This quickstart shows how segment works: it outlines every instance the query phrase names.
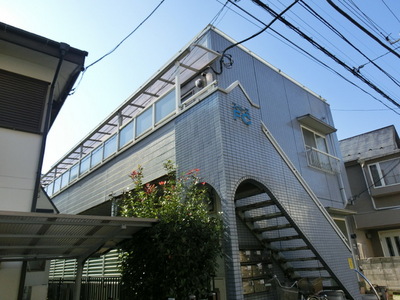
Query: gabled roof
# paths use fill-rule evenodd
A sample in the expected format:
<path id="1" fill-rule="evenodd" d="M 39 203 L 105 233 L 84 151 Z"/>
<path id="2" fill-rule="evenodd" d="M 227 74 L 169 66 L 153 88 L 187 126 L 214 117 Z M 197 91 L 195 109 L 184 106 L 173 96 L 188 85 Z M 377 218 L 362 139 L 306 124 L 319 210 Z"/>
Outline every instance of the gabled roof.
<path id="1" fill-rule="evenodd" d="M 0 67 L 4 71 L 11 72 L 27 78 L 33 78 L 50 84 L 53 83 L 57 88 L 54 89 L 53 99 L 54 101 L 51 115 L 50 124 L 52 124 L 79 75 L 83 69 L 85 58 L 88 54 L 87 52 L 71 47 L 67 44 L 54 41 L 49 39 L 15 27 L 0 22 L 0 55 L 4 55 L 5 59 Z M 56 71 L 57 66 L 64 52 L 63 61 L 57 78 L 55 78 Z M 21 87 L 17 87 L 17 90 L 24 91 L 24 85 L 21 83 Z"/>
<path id="2" fill-rule="evenodd" d="M 362 160 L 378 157 L 400 152 L 400 140 L 394 125 L 389 126 L 365 133 L 339 141 L 340 147 L 344 162 L 348 162 L 361 159 Z"/>

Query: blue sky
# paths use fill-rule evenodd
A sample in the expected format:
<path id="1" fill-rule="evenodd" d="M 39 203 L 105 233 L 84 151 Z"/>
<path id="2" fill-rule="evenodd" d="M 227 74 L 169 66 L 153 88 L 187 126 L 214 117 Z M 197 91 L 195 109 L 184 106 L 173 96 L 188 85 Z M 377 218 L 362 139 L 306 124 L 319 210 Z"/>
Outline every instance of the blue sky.
<path id="1" fill-rule="evenodd" d="M 231 4 L 227 5 L 216 20 L 214 18 L 226 2 L 222 0 L 165 0 L 156 12 L 114 52 L 87 70 L 74 95 L 68 97 L 49 134 L 43 171 L 49 168 L 112 112 L 198 33 L 212 21 L 215 26 L 237 41 L 244 39 L 259 31 L 263 25 Z M 136 1 L 132 0 L 71 0 L 67 1 L 51 0 L 0 0 L 0 21 L 59 42 L 65 42 L 76 48 L 87 51 L 86 66 L 112 49 L 149 15 L 161 0 Z M 269 30 L 243 45 L 291 77 L 327 100 L 331 107 L 338 137 L 342 139 L 393 124 L 400 131 L 400 116 L 379 102 L 381 101 L 399 113 L 399 109 L 279 22 L 271 27 L 282 34 L 375 97 L 374 98 L 301 53 Z M 358 67 L 366 63 L 360 72 L 400 104 L 399 84 L 395 81 L 400 78 L 400 59 L 383 48 L 345 19 L 323 0 L 304 0 L 309 5 L 349 39 L 364 54 L 393 76 L 391 79 L 375 68 L 358 52 L 336 36 L 313 17 L 298 2 L 284 17 L 351 67 Z M 383 35 L 389 35 L 392 42 L 400 37 L 400 22 L 396 16 L 400 14 L 400 0 L 332 0 L 338 5 L 348 11 L 344 4 L 354 2 L 376 24 L 370 28 L 384 41 Z M 267 24 L 273 18 L 250 0 L 242 0 L 235 3 Z M 290 4 L 292 0 L 263 0 L 278 13 Z M 392 49 L 398 47 L 400 43 L 391 45 L 386 42 Z"/>

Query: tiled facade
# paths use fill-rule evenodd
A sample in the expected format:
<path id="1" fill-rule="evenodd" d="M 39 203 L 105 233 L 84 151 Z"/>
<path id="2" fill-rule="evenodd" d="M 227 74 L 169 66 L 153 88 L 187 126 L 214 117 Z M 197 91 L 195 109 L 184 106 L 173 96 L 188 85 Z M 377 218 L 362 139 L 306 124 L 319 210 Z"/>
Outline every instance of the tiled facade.
<path id="1" fill-rule="evenodd" d="M 213 73 L 210 68 L 205 68 L 200 72 L 209 74 L 217 81 L 205 87 L 208 92 L 193 98 L 194 103 L 180 110 L 163 124 L 116 154 L 74 183 L 66 187 L 53 197 L 54 202 L 62 213 L 82 213 L 95 206 L 100 206 L 129 188 L 131 183 L 128 174 L 140 164 L 144 167 L 147 182 L 163 175 L 162 163 L 169 159 L 177 164 L 179 173 L 199 167 L 201 177 L 214 189 L 217 196 L 217 208 L 221 211 L 226 228 L 224 243 L 225 254 L 224 265 L 216 276 L 225 299 L 264 299 L 266 295 L 276 297 L 275 289 L 268 284 L 274 274 L 282 280 L 293 281 L 301 277 L 314 278 L 323 277 L 328 287 L 344 289 L 349 298 L 358 299 L 359 295 L 356 273 L 348 267 L 352 254 L 344 236 L 338 229 L 324 207 L 343 208 L 346 203 L 347 180 L 342 162 L 333 170 L 322 169 L 322 166 L 331 165 L 331 157 L 316 156 L 322 164 L 310 163 L 303 133 L 303 127 L 316 132 L 321 129 L 325 133 L 317 136 L 324 142 L 332 158 L 340 157 L 337 139 L 333 129 L 333 123 L 328 104 L 323 100 L 240 46 L 230 50 L 235 62 L 231 69 L 224 69 L 221 75 Z M 202 46 L 221 51 L 233 42 L 215 29 L 207 30 L 201 41 Z M 308 265 L 294 259 L 300 252 L 293 253 L 286 249 L 290 247 L 301 246 L 317 257 Z M 259 213 L 272 215 L 280 212 L 280 217 L 261 221 L 249 221 L 250 215 Z M 283 255 L 296 270 L 282 268 L 276 258 Z M 245 255 L 261 256 L 258 266 L 242 260 Z M 182 84 L 182 90 L 194 84 L 197 75 Z M 246 208 L 250 204 L 258 204 L 257 208 Z M 271 206 L 259 206 L 263 201 Z M 300 236 L 289 241 L 291 235 Z M 263 254 L 268 256 L 261 263 Z M 245 273 L 252 271 L 252 277 Z"/>

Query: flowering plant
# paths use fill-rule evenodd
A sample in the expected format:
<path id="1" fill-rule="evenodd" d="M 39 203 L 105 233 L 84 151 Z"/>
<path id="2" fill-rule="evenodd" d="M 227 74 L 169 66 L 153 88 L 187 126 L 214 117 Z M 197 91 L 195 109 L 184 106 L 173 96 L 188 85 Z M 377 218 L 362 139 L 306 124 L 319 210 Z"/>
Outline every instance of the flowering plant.
<path id="1" fill-rule="evenodd" d="M 198 169 L 194 169 L 177 178 L 175 166 L 169 161 L 164 164 L 167 175 L 161 180 L 155 183 L 143 183 L 143 168 L 139 167 L 129 175 L 135 184 L 133 190 L 126 194 L 120 204 L 121 214 L 127 217 L 157 218 L 159 222 L 155 225 L 134 235 L 132 239 L 122 245 L 120 250 L 123 250 L 121 270 L 125 290 L 129 291 L 130 299 L 164 299 L 171 297 L 178 299 L 186 299 L 190 293 L 203 298 L 210 289 L 211 278 L 215 273 L 217 266 L 217 259 L 221 254 L 220 242 L 222 231 L 221 221 L 215 216 L 211 216 L 208 210 L 208 205 L 211 200 L 205 182 L 201 182 Z"/>

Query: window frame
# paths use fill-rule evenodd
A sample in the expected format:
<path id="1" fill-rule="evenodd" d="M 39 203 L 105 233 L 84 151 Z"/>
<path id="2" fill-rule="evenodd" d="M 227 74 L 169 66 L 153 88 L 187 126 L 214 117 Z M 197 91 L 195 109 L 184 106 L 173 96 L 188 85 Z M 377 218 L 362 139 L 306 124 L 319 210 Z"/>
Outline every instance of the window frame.
<path id="1" fill-rule="evenodd" d="M 305 126 L 301 125 L 301 129 L 303 141 L 304 146 L 306 151 L 312 148 L 324 153 L 329 154 L 331 154 L 330 153 L 327 140 L 327 135 L 325 135 L 319 132 L 318 131 Z M 308 131 L 313 134 L 315 145 L 315 147 L 307 145 L 306 140 L 304 133 L 304 130 Z M 326 149 L 323 150 L 318 148 L 318 144 L 316 139 L 315 137 L 316 135 L 322 138 L 323 138 L 325 147 Z"/>
<path id="2" fill-rule="evenodd" d="M 391 169 L 390 172 L 394 171 L 397 166 L 400 165 L 400 158 L 396 156 L 396 158 L 389 159 L 369 164 L 368 164 L 367 168 L 368 168 L 369 177 L 374 188 L 381 188 L 398 185 L 400 184 L 400 179 L 399 182 L 388 184 L 386 183 L 385 178 L 389 174 L 384 175 L 382 171 L 381 164 L 387 162 L 398 160 L 399 161 L 396 166 Z M 372 173 L 371 167 L 376 167 L 377 173 L 379 177 L 379 181 L 380 185 L 376 185 L 376 181 L 377 182 L 374 178 L 373 171 Z M 398 175 L 400 178 L 400 171 Z"/>

